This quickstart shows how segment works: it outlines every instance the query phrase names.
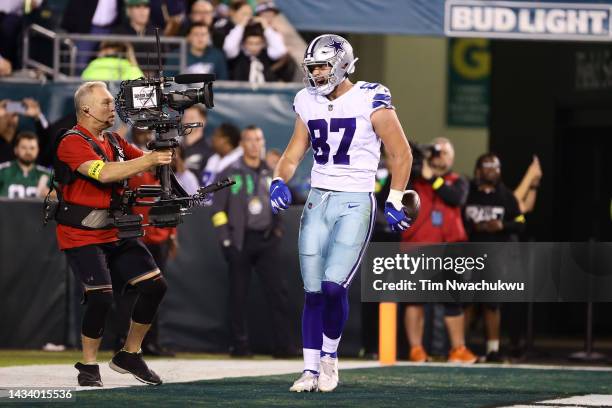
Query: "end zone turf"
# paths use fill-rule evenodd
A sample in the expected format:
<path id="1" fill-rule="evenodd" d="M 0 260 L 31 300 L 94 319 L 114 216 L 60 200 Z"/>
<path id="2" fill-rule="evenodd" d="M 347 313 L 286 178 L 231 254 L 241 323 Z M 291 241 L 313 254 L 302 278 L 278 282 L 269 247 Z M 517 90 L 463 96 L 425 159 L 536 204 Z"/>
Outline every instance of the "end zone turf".
<path id="1" fill-rule="evenodd" d="M 289 393 L 288 389 L 302 364 L 298 361 L 240 361 L 218 360 L 190 361 L 187 369 L 181 369 L 182 361 L 156 360 L 150 365 L 165 378 L 186 378 L 182 373 L 188 372 L 209 378 L 225 378 L 210 380 L 165 384 L 158 387 L 142 386 L 77 392 L 78 405 L 107 407 L 122 404 L 158 406 L 184 406 L 198 404 L 205 406 L 289 406 L 293 407 L 320 406 L 324 404 L 358 407 L 412 406 L 420 407 L 547 406 L 589 406 L 589 400 L 599 405 L 612 406 L 612 370 L 599 368 L 557 368 L 491 366 L 450 366 L 442 364 L 408 365 L 347 369 L 347 367 L 374 363 L 346 362 L 341 370 L 341 383 L 336 392 L 327 394 L 319 393 L 302 394 Z M 18 370 L 17 366 L 0 369 L 0 385 L 7 378 L 8 370 Z M 46 376 L 53 377 L 61 373 L 49 366 L 36 366 L 47 370 Z M 137 381 L 125 376 L 130 385 L 137 385 Z M 244 375 L 232 378 L 226 378 L 232 375 Z M 279 375 L 264 375 L 271 372 Z"/>

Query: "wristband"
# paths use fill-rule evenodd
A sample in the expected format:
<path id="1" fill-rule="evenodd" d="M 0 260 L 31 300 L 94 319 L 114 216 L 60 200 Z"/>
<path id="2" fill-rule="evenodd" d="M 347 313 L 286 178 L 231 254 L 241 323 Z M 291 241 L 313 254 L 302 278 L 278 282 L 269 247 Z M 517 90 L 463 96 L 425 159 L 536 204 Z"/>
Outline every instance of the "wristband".
<path id="1" fill-rule="evenodd" d="M 388 197 L 386 201 L 392 203 L 395 208 L 397 209 L 401 209 L 403 205 L 402 202 L 403 197 L 404 193 L 403 191 L 391 189 L 389 193 Z"/>
<path id="2" fill-rule="evenodd" d="M 101 171 L 102 169 L 105 165 L 104 161 L 100 160 L 95 160 L 91 165 L 88 170 L 88 176 L 96 180 L 99 180 Z"/>

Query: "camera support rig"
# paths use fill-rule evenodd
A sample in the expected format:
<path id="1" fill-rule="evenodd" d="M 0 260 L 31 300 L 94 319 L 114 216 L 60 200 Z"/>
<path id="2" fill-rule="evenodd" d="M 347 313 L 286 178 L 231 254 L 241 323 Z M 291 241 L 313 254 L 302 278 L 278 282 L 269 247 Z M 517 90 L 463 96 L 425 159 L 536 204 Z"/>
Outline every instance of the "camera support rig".
<path id="1" fill-rule="evenodd" d="M 181 119 L 184 110 L 197 103 L 202 103 L 208 108 L 214 107 L 212 85 L 215 78 L 214 74 L 185 74 L 174 77 L 164 77 L 161 60 L 159 29 L 156 29 L 159 75 L 155 78 L 143 78 L 122 82 L 116 98 L 117 113 L 124 122 L 138 128 L 155 131 L 155 138 L 146 146 L 152 150 L 174 149 L 180 145 L 179 138 L 185 134 L 185 130 L 203 126 L 202 122 L 182 124 Z M 169 165 L 160 165 L 157 169 L 157 175 L 161 185 L 143 185 L 135 190 L 126 190 L 122 193 L 120 214 L 114 216 L 114 224 L 119 230 L 119 238 L 143 236 L 142 226 L 173 227 L 179 224 L 189 208 L 203 204 L 214 192 L 236 183 L 229 178 L 201 188 L 191 196 L 187 194 L 175 177 Z M 203 87 L 164 92 L 164 87 L 175 84 L 203 83 Z M 148 224 L 143 225 L 141 215 L 131 214 L 131 207 L 150 207 Z M 142 200 L 143 198 L 154 199 L 153 201 Z"/>

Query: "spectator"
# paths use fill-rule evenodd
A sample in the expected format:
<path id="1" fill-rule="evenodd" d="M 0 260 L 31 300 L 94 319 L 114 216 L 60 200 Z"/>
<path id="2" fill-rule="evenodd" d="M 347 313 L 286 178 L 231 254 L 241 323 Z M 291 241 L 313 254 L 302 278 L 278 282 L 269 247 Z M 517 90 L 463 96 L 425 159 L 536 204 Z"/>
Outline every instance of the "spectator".
<path id="1" fill-rule="evenodd" d="M 209 143 L 205 136 L 207 120 L 207 112 L 205 107 L 200 104 L 196 104 L 185 110 L 182 119 L 182 124 L 193 123 L 202 123 L 202 127 L 193 128 L 184 136 L 183 143 L 183 149 L 186 167 L 198 175 L 200 175 L 209 158 L 215 153 Z"/>
<path id="2" fill-rule="evenodd" d="M 433 141 L 433 149 L 429 157 L 424 160 L 421 173 L 414 182 L 414 189 L 420 197 L 421 203 L 420 215 L 411 227 L 403 233 L 402 240 L 407 242 L 420 243 L 436 243 L 465 241 L 467 237 L 462 221 L 461 208 L 465 202 L 468 192 L 468 183 L 459 175 L 451 171 L 454 160 L 454 150 L 450 140 L 443 138 L 438 138 Z M 461 306 L 456 303 L 446 303 L 445 308 L 445 321 L 451 344 L 451 350 L 448 358 L 448 362 L 469 363 L 475 363 L 477 358 L 465 345 L 464 323 L 465 319 Z M 424 311 L 422 305 L 407 305 L 405 315 L 405 325 L 410 346 L 410 361 L 426 362 L 429 358 L 422 344 L 424 327 Z"/>
<path id="3" fill-rule="evenodd" d="M 9 61 L 12 67 L 17 68 L 21 66 L 19 51 L 21 48 L 21 33 L 24 22 L 24 14 L 28 14 L 34 9 L 41 5 L 42 0 L 2 0 L 0 3 L 0 54 Z"/>
<path id="4" fill-rule="evenodd" d="M 134 55 L 134 51 L 131 44 L 118 42 L 103 42 L 100 46 L 100 50 L 96 59 L 90 62 L 82 74 L 81 78 L 88 81 L 95 80 L 111 81 L 136 79 L 145 76 L 138 66 Z"/>
<path id="5" fill-rule="evenodd" d="M 278 357 L 296 356 L 291 350 L 288 288 L 286 274 L 277 267 L 281 233 L 279 216 L 272 214 L 268 189 L 271 181 L 272 172 L 260 158 L 264 143 L 263 131 L 255 126 L 250 126 L 243 130 L 240 143 L 244 152 L 243 156 L 220 173 L 221 178 L 229 177 L 237 182 L 231 188 L 223 189 L 216 193 L 213 202 L 213 213 L 212 220 L 222 250 L 229 267 L 230 290 L 231 356 L 246 356 L 251 355 L 249 344 L 246 317 L 247 312 L 246 305 L 252 270 L 257 272 L 266 291 L 266 297 L 270 303 L 274 337 L 274 355 Z"/>
<path id="6" fill-rule="evenodd" d="M 150 19 L 152 27 L 159 27 L 163 35 L 170 36 L 176 35 L 184 19 L 186 8 L 185 0 L 150 0 L 151 12 Z"/>
<path id="7" fill-rule="evenodd" d="M 253 20 L 261 23 L 263 27 L 267 27 L 264 33 L 269 44 L 270 42 L 269 36 L 278 37 L 273 41 L 282 41 L 286 49 L 284 39 L 277 27 L 278 25 L 278 20 L 279 10 L 273 1 L 265 1 L 258 4 L 255 9 L 255 13 L 256 17 Z M 278 79 L 287 82 L 293 81 L 296 67 L 295 63 L 287 51 L 285 51 L 274 63 L 271 68 L 276 75 Z M 267 29 L 272 30 L 268 33 L 265 33 Z"/>
<path id="8" fill-rule="evenodd" d="M 501 165 L 497 156 L 490 152 L 479 157 L 476 164 L 474 179 L 471 183 L 469 193 L 464 211 L 464 223 L 470 242 L 499 242 L 518 241 L 518 234 L 524 227 L 525 218 L 522 214 L 518 203 L 511 190 L 506 187 L 501 181 Z M 499 353 L 501 312 L 499 303 L 483 303 L 486 334 L 486 362 L 503 362 Z"/>
<path id="9" fill-rule="evenodd" d="M 519 185 L 514 191 L 514 195 L 518 202 L 521 212 L 525 214 L 533 211 L 537 196 L 537 191 L 539 187 L 542 176 L 542 171 L 538 157 L 534 155 L 532 161 Z"/>
<path id="10" fill-rule="evenodd" d="M 268 167 L 272 170 L 274 170 L 279 161 L 281 156 L 282 156 L 282 152 L 276 148 L 272 148 L 267 151 L 265 156 L 265 160 Z"/>
<path id="11" fill-rule="evenodd" d="M 0 56 L 0 77 L 7 76 L 11 75 L 12 71 L 12 66 L 11 62 L 7 59 L 3 58 L 1 54 Z"/>
<path id="12" fill-rule="evenodd" d="M 149 21 L 150 15 L 150 11 L 149 0 L 126 0 L 128 21 L 115 29 L 113 33 L 118 34 L 137 36 L 154 36 L 155 32 Z M 144 71 L 151 70 L 147 64 L 152 61 L 156 61 L 156 45 L 153 43 L 138 43 L 133 45 L 134 50 L 138 64 Z"/>
<path id="13" fill-rule="evenodd" d="M 286 49 L 280 35 L 270 28 L 264 28 L 261 24 L 254 22 L 245 27 L 238 25 L 229 33 L 225 40 L 224 47 L 230 70 L 230 76 L 232 80 L 247 81 L 254 83 L 259 83 L 277 81 L 278 78 L 272 69 L 274 62 L 286 54 Z"/>
<path id="14" fill-rule="evenodd" d="M 185 165 L 184 157 L 184 153 L 183 149 L 179 147 L 179 148 L 175 150 L 175 154 L 173 158 L 172 169 L 175 175 L 177 180 L 188 194 L 191 195 L 195 194 L 198 190 L 200 186 L 199 186 L 197 178 L 193 172 L 188 169 Z"/>
<path id="15" fill-rule="evenodd" d="M 205 74 L 212 73 L 216 74 L 216 79 L 221 80 L 228 80 L 227 63 L 223 52 L 219 50 L 210 44 L 210 38 L 209 29 L 205 24 L 197 23 L 190 26 L 187 37 L 187 41 L 189 46 L 189 50 L 187 56 L 187 73 L 203 73 Z"/>
<path id="16" fill-rule="evenodd" d="M 41 166 L 35 164 L 39 151 L 37 135 L 31 132 L 20 132 L 15 139 L 15 160 L 0 164 L 0 197 L 16 198 L 45 197 L 49 191 L 51 172 L 47 169 Z"/>
<path id="17" fill-rule="evenodd" d="M 101 35 L 110 34 L 122 21 L 124 0 L 92 0 L 88 1 L 78 0 L 69 0 L 64 12 L 61 27 L 70 33 L 79 33 Z M 79 74 L 84 69 L 89 61 L 94 58 L 94 53 L 99 44 L 94 41 L 83 41 L 75 42 L 78 49 L 77 66 Z"/>
<path id="18" fill-rule="evenodd" d="M 37 134 L 43 134 L 49 125 L 44 115 L 41 111 L 40 106 L 37 101 L 31 98 L 25 98 L 20 101 L 12 101 L 6 100 L 0 101 L 0 162 L 11 160 L 15 157 L 13 149 L 13 139 L 20 129 L 25 128 L 23 119 L 33 119 Z"/>
<path id="19" fill-rule="evenodd" d="M 278 31 L 274 26 L 276 21 L 276 17 L 279 15 L 279 10 L 273 1 L 263 1 L 255 6 L 255 15 L 263 20 L 264 26 L 270 27 L 276 31 Z"/>
<path id="20" fill-rule="evenodd" d="M 213 27 L 214 11 L 214 6 L 207 0 L 196 0 L 191 6 L 187 19 L 184 20 L 179 30 L 179 35 L 185 37 L 187 36 L 190 26 L 196 24 L 205 24 L 211 31 Z"/>
<path id="21" fill-rule="evenodd" d="M 243 154 L 243 150 L 240 144 L 240 140 L 241 136 L 240 131 L 236 126 L 228 123 L 223 123 L 214 132 L 212 138 L 212 145 L 215 152 L 207 161 L 203 172 L 200 178 L 200 182 L 203 187 L 216 181 L 217 175 L 225 169 L 229 165 L 237 160 Z"/>
<path id="22" fill-rule="evenodd" d="M 15 157 L 13 149 L 13 140 L 16 134 L 19 117 L 17 113 L 7 111 L 6 107 L 8 101 L 5 100 L 0 102 L 0 163 L 11 160 Z"/>
<path id="23" fill-rule="evenodd" d="M 249 4 L 245 1 L 236 1 L 231 4 L 229 10 L 229 18 L 221 18 L 214 23 L 212 34 L 213 44 L 216 47 L 220 49 L 224 49 L 224 42 L 226 37 L 233 28 L 237 25 L 246 26 L 253 15 L 253 10 Z"/>

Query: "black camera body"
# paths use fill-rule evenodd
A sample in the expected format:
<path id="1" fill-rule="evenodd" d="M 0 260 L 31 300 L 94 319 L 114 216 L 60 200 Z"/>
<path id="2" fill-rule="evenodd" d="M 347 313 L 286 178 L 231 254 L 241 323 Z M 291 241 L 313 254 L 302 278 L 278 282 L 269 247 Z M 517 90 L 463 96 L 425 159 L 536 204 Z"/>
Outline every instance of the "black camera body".
<path id="1" fill-rule="evenodd" d="M 184 110 L 200 102 L 208 108 L 214 108 L 213 90 L 212 85 L 215 78 L 215 74 L 186 74 L 173 77 L 143 78 L 121 82 L 119 91 L 116 98 L 117 113 L 124 122 L 140 128 L 147 129 L 162 130 L 175 128 L 180 130 L 180 116 Z M 204 83 L 201 88 L 189 88 L 181 90 L 172 90 L 165 93 L 164 90 L 177 84 L 188 84 L 196 82 Z"/>

